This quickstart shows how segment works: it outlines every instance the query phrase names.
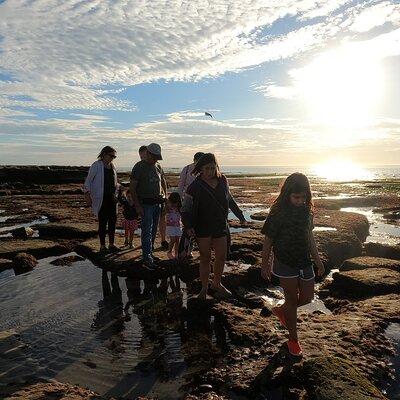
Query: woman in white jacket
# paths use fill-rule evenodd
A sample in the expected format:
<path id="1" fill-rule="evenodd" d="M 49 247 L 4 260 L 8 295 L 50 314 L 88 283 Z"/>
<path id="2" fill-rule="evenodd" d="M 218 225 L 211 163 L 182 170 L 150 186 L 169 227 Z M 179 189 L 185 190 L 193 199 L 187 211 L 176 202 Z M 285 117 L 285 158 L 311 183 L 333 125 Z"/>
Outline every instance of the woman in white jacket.
<path id="1" fill-rule="evenodd" d="M 109 250 L 114 251 L 120 250 L 114 244 L 116 222 L 117 218 L 117 198 L 116 194 L 118 189 L 117 176 L 116 170 L 112 162 L 116 157 L 116 150 L 109 146 L 103 148 L 98 156 L 98 160 L 93 163 L 90 168 L 84 186 L 85 197 L 88 204 L 92 209 L 93 214 L 98 218 L 99 226 L 98 230 L 100 242 L 100 252 L 106 252 L 105 240 L 108 226 L 109 246 Z"/>

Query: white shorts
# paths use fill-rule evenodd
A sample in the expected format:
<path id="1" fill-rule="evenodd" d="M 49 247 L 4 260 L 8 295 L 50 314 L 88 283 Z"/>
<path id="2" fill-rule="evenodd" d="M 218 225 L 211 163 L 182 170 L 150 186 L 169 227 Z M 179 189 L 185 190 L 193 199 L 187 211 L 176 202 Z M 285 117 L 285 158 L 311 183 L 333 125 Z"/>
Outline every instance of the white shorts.
<path id="1" fill-rule="evenodd" d="M 171 226 L 167 226 L 166 229 L 166 235 L 169 237 L 181 237 L 182 235 L 182 231 L 181 227 Z"/>

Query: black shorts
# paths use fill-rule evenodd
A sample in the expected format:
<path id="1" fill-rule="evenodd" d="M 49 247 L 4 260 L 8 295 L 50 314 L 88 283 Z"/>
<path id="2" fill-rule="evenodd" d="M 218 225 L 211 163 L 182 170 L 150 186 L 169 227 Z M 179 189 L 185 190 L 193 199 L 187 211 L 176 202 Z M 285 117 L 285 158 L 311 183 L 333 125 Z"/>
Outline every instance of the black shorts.
<path id="1" fill-rule="evenodd" d="M 200 228 L 195 228 L 195 231 L 196 237 L 203 238 L 209 237 L 214 238 L 219 238 L 223 237 L 228 236 L 228 228 L 226 227 L 221 227 L 214 229 L 210 229 L 210 227 L 202 227 L 204 228 L 198 227 Z"/>

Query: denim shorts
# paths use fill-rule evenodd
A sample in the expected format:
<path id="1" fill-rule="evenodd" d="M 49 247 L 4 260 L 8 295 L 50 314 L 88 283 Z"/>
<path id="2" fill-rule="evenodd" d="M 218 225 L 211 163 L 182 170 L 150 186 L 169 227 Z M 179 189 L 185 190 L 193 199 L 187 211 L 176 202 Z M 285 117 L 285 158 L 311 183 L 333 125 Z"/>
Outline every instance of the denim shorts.
<path id="1" fill-rule="evenodd" d="M 313 266 L 313 264 L 310 264 L 302 268 L 295 268 L 282 263 L 275 257 L 272 270 L 273 275 L 279 278 L 299 278 L 305 281 L 313 280 L 315 277 Z"/>

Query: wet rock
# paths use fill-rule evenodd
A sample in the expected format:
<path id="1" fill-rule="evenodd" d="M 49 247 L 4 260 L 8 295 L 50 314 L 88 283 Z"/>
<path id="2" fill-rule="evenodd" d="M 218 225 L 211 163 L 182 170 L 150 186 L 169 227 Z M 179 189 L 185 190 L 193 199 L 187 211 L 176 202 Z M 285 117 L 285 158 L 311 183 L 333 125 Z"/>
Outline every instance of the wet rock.
<path id="1" fill-rule="evenodd" d="M 80 256 L 76 255 L 70 255 L 72 256 L 68 256 L 60 258 L 59 258 L 49 263 L 56 266 L 69 266 L 74 263 L 80 261 L 84 260 L 84 258 Z"/>
<path id="2" fill-rule="evenodd" d="M 326 266 L 329 270 L 342 264 L 344 260 L 362 255 L 362 245 L 360 241 L 354 233 L 341 231 L 335 232 L 328 231 L 324 232 L 315 232 L 315 236 L 318 249 Z"/>
<path id="3" fill-rule="evenodd" d="M 0 256 L 7 258 L 11 258 L 18 254 L 22 252 L 30 254 L 37 258 L 44 258 L 50 256 L 60 255 L 68 252 L 68 248 L 64 245 L 62 245 L 52 241 L 33 238 L 25 240 L 19 239 L 7 239 L 0 241 Z"/>
<path id="4" fill-rule="evenodd" d="M 15 238 L 26 238 L 31 237 L 34 233 L 33 229 L 29 227 L 21 227 L 23 228 L 18 228 L 11 231 L 12 236 Z"/>
<path id="5" fill-rule="evenodd" d="M 8 269 L 12 268 L 12 260 L 8 259 L 0 258 L 0 272 L 5 270 Z"/>
<path id="6" fill-rule="evenodd" d="M 97 364 L 90 360 L 87 360 L 83 361 L 83 363 L 84 364 L 90 368 L 95 369 L 93 368 L 97 368 Z"/>
<path id="7" fill-rule="evenodd" d="M 38 262 L 35 257 L 29 254 L 25 253 L 18 253 L 14 258 L 12 262 L 13 267 L 15 272 L 18 273 L 23 273 L 32 270 L 38 263 Z"/>
<path id="8" fill-rule="evenodd" d="M 308 398 L 322 400 L 340 400 L 344 399 L 355 400 L 362 400 L 385 399 L 387 398 L 371 383 L 369 379 L 362 374 L 361 371 L 354 367 L 351 362 L 337 357 L 328 357 L 324 356 L 305 361 L 297 370 L 305 386 L 307 392 Z"/>
<path id="9" fill-rule="evenodd" d="M 378 243 L 368 242 L 370 243 L 365 243 L 364 248 L 365 246 L 365 251 L 368 256 L 388 258 L 391 259 L 400 260 L 400 245 L 398 245 L 392 246 Z"/>
<path id="10" fill-rule="evenodd" d="M 267 218 L 268 214 L 268 212 L 266 211 L 261 211 L 263 212 L 258 212 L 250 215 L 250 218 L 257 221 L 263 221 Z"/>
<path id="11" fill-rule="evenodd" d="M 364 256 L 365 257 L 357 257 L 349 259 L 343 262 L 339 269 L 341 271 L 362 270 L 370 268 L 385 268 L 394 270 L 400 272 L 400 261 L 384 258 Z"/>
<path id="12" fill-rule="evenodd" d="M 8 384 L 7 386 L 0 386 L 0 397 L 4 400 L 34 400 L 38 399 L 43 400 L 53 400 L 57 399 L 74 400 L 105 400 L 105 398 L 92 391 L 76 386 L 60 383 L 55 381 L 49 382 Z"/>
<path id="13" fill-rule="evenodd" d="M 219 395 L 214 392 L 209 392 L 209 393 L 194 395 L 188 395 L 184 397 L 184 400 L 227 400 L 230 398 L 220 395 Z"/>
<path id="14" fill-rule="evenodd" d="M 354 270 L 334 273 L 332 282 L 329 287 L 330 294 L 337 297 L 357 299 L 393 293 L 400 293 L 400 272 L 384 268 L 374 268 L 370 268 L 361 270 Z"/>
<path id="15" fill-rule="evenodd" d="M 44 225 L 38 226 L 39 236 L 43 237 L 58 238 L 88 239 L 89 238 L 94 237 L 98 234 L 96 225 L 91 223 L 79 223 L 75 222 L 71 223 L 66 222 L 64 223 L 51 223 Z"/>

